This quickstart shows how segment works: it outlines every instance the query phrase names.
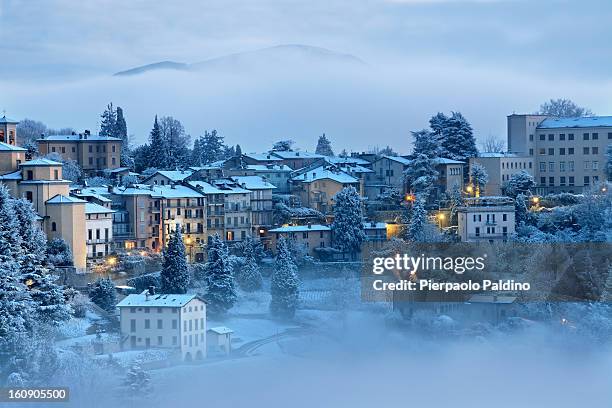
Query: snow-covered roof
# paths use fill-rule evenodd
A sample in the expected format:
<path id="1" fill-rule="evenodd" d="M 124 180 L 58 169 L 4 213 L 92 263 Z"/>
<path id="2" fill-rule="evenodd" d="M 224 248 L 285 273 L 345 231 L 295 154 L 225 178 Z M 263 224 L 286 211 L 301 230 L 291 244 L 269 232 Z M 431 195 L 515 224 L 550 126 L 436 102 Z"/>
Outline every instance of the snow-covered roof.
<path id="1" fill-rule="evenodd" d="M 277 189 L 278 188 L 261 177 L 256 175 L 254 176 L 235 176 L 230 178 L 245 188 L 249 190 Z"/>
<path id="2" fill-rule="evenodd" d="M 464 164 L 464 162 L 447 158 L 441 157 L 440 157 L 433 159 L 433 161 L 436 164 L 446 164 L 444 165 L 453 164 Z"/>
<path id="3" fill-rule="evenodd" d="M 24 152 L 27 150 L 26 149 L 16 146 L 11 145 L 3 142 L 0 142 L 0 152 L 4 152 L 8 151 L 15 152 Z"/>
<path id="4" fill-rule="evenodd" d="M 103 206 L 93 203 L 87 202 L 85 206 L 85 213 L 88 214 L 113 213 L 115 212 L 115 211 Z"/>
<path id="5" fill-rule="evenodd" d="M 145 179 L 145 182 L 150 179 L 156 176 L 156 175 L 160 175 L 165 177 L 172 181 L 177 182 L 182 181 L 193 174 L 193 172 L 189 170 L 179 170 L 173 171 L 159 170 Z"/>
<path id="6" fill-rule="evenodd" d="M 549 118 L 542 121 L 537 127 L 537 129 L 569 128 L 599 127 L 612 127 L 612 116 L 594 116 L 590 117 L 570 118 Z"/>
<path id="7" fill-rule="evenodd" d="M 338 164 L 338 167 L 342 170 L 349 173 L 374 173 L 374 171 L 373 170 L 360 165 L 354 164 L 348 164 L 346 165 L 342 164 Z"/>
<path id="8" fill-rule="evenodd" d="M 24 162 L 20 166 L 60 166 L 63 164 L 60 162 L 54 161 L 49 159 L 41 158 L 40 159 L 36 159 Z"/>
<path id="9" fill-rule="evenodd" d="M 317 224 L 313 225 L 291 226 L 284 226 L 269 230 L 269 232 L 280 233 L 296 232 L 319 231 L 329 231 L 332 229 L 328 226 Z"/>
<path id="10" fill-rule="evenodd" d="M 137 294 L 130 294 L 117 304 L 117 307 L 182 307 L 198 296 L 194 294 L 159 294 L 155 295 Z"/>
<path id="11" fill-rule="evenodd" d="M 229 334 L 233 333 L 234 331 L 231 329 L 227 327 L 223 326 L 216 326 L 218 327 L 209 328 L 208 331 L 210 331 L 220 335 Z"/>
<path id="12" fill-rule="evenodd" d="M 21 170 L 19 170 L 14 172 L 5 174 L 4 175 L 0 175 L 0 180 L 22 180 L 22 177 Z"/>
<path id="13" fill-rule="evenodd" d="M 518 155 L 514 153 L 504 152 L 482 152 L 480 153 L 479 153 L 478 157 L 483 158 L 515 158 L 519 157 Z"/>
<path id="14" fill-rule="evenodd" d="M 395 161 L 403 165 L 407 165 L 410 164 L 411 161 L 410 160 L 400 156 L 393 156 L 385 155 L 380 158 L 382 159 L 386 159 L 390 160 Z"/>
<path id="15" fill-rule="evenodd" d="M 8 118 L 4 115 L 0 119 L 0 123 L 3 124 L 18 124 L 19 122 L 15 120 Z"/>
<path id="16" fill-rule="evenodd" d="M 129 171 L 129 168 L 127 167 L 121 167 L 117 168 L 108 170 L 109 173 L 118 173 L 126 171 Z"/>
<path id="17" fill-rule="evenodd" d="M 279 157 L 274 156 L 270 153 L 246 153 L 242 156 L 246 157 L 259 161 L 280 161 L 283 160 Z"/>
<path id="18" fill-rule="evenodd" d="M 387 224 L 383 222 L 371 223 L 373 222 L 363 222 L 363 225 L 365 229 L 386 229 Z"/>
<path id="19" fill-rule="evenodd" d="M 235 182 L 231 180 L 224 179 L 220 179 L 215 181 L 215 185 L 222 193 L 227 194 L 250 194 L 252 191 L 245 189 L 241 187 Z"/>
<path id="20" fill-rule="evenodd" d="M 98 193 L 90 191 L 85 190 L 77 191 L 73 189 L 72 194 L 78 197 L 89 197 L 94 198 L 102 202 L 111 202 L 112 200 Z"/>
<path id="21" fill-rule="evenodd" d="M 297 159 L 304 158 L 309 159 L 324 158 L 325 156 L 318 154 L 305 151 L 274 151 L 270 153 L 283 159 Z"/>
<path id="22" fill-rule="evenodd" d="M 96 135 L 91 134 L 86 136 L 82 134 L 66 134 L 64 135 L 46 135 L 45 137 L 37 139 L 37 141 L 73 141 L 77 142 L 102 141 L 117 141 L 121 142 L 123 139 L 112 137 L 108 137 Z"/>
<path id="23" fill-rule="evenodd" d="M 70 204 L 87 203 L 87 201 L 74 197 L 61 195 L 62 194 L 58 194 L 46 201 L 46 204 Z"/>
<path id="24" fill-rule="evenodd" d="M 261 164 L 257 164 L 255 165 L 248 165 L 245 167 L 249 170 L 264 172 L 276 172 L 280 171 L 285 172 L 291 172 L 292 170 L 289 166 L 285 165 L 270 164 L 270 165 Z"/>
<path id="25" fill-rule="evenodd" d="M 358 157 L 346 157 L 330 156 L 326 158 L 327 161 L 334 164 L 342 164 L 346 163 L 349 164 L 364 165 L 368 165 L 371 163 L 366 160 Z"/>
<path id="26" fill-rule="evenodd" d="M 225 192 L 224 191 L 217 187 L 212 185 L 212 184 L 202 181 L 189 181 L 188 184 L 204 194 L 222 194 Z"/>
<path id="27" fill-rule="evenodd" d="M 303 173 L 296 176 L 291 179 L 308 183 L 319 180 L 328 179 L 344 184 L 356 183 L 360 182 L 356 178 L 342 171 L 331 169 L 326 166 L 321 166 Z"/>

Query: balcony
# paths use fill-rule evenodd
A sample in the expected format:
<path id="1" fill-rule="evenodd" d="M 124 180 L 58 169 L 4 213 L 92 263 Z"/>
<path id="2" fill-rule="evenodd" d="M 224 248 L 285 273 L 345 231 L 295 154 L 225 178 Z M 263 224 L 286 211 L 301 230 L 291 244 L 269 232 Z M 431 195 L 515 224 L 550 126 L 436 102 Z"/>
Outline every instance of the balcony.
<path id="1" fill-rule="evenodd" d="M 113 241 L 110 238 L 108 239 L 90 239 L 86 240 L 86 244 L 90 245 L 91 244 L 109 244 Z"/>

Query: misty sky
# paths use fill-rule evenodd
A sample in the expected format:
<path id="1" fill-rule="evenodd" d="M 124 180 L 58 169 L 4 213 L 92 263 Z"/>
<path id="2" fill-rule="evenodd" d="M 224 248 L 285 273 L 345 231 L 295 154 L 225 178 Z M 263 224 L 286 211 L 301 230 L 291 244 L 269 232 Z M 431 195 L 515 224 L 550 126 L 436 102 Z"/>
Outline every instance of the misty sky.
<path id="1" fill-rule="evenodd" d="M 471 121 L 480 140 L 490 134 L 505 137 L 505 116 L 513 112 L 533 112 L 546 98 L 568 97 L 600 114 L 612 114 L 609 71 L 612 5 L 607 1 L 515 0 L 284 0 L 197 0 L 181 1 L 57 0 L 35 1 L 0 0 L 0 107 L 11 117 L 40 119 L 52 127 L 96 128 L 100 113 L 109 100 L 124 108 L 135 142 L 145 141 L 154 115 L 172 115 L 182 121 L 189 133 L 196 137 L 206 129 L 218 128 L 229 143 L 240 143 L 246 151 L 260 150 L 279 138 L 293 138 L 300 148 L 312 150 L 317 136 L 325 131 L 337 149 L 360 150 L 390 144 L 403 153 L 409 152 L 409 132 L 426 126 L 429 116 L 439 111 L 459 110 Z M 252 51 L 281 44 L 304 44 L 353 55 L 366 62 L 364 67 L 333 67 L 272 61 L 255 71 L 240 67 L 229 75 L 225 65 L 215 72 L 196 74 L 157 72 L 129 78 L 111 77 L 114 72 L 164 60 L 192 63 L 237 52 Z"/>

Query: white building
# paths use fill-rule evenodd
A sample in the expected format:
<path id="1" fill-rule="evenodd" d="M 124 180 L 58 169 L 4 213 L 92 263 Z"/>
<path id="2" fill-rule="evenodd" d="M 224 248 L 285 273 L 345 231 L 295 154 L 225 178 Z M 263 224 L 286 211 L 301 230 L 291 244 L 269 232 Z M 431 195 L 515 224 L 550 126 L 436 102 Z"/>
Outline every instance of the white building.
<path id="1" fill-rule="evenodd" d="M 131 349 L 160 348 L 175 349 L 184 361 L 200 360 L 206 357 L 206 304 L 194 294 L 151 294 L 152 290 L 139 294 L 132 294 L 123 299 L 117 306 L 120 312 L 120 324 L 122 347 Z"/>
<path id="2" fill-rule="evenodd" d="M 466 199 L 466 206 L 457 208 L 458 218 L 458 234 L 463 242 L 470 242 L 487 241 L 491 242 L 495 240 L 507 240 L 510 235 L 515 233 L 515 207 L 514 202 L 511 198 L 505 197 L 481 197 Z"/>
<path id="3" fill-rule="evenodd" d="M 231 352 L 231 335 L 233 334 L 233 330 L 223 326 L 219 326 L 208 329 L 207 334 L 207 341 L 208 351 L 210 355 L 223 355 L 228 356 Z"/>
<path id="4" fill-rule="evenodd" d="M 85 205 L 86 229 L 87 233 L 87 259 L 93 259 L 105 257 L 113 250 L 112 246 L 113 242 L 113 216 L 114 210 L 92 202 L 87 202 Z"/>

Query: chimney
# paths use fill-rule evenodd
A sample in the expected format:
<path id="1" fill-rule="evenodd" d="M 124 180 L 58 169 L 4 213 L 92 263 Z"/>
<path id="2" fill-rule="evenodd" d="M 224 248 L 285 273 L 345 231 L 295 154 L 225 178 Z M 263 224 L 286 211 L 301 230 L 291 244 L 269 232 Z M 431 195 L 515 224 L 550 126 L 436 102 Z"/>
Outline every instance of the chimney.
<path id="1" fill-rule="evenodd" d="M 307 227 L 309 229 L 311 229 L 312 226 L 310 222 L 308 222 Z"/>
<path id="2" fill-rule="evenodd" d="M 73 131 L 72 130 L 71 135 L 76 135 L 76 133 L 77 132 Z"/>
<path id="3" fill-rule="evenodd" d="M 113 188 L 112 185 L 108 185 L 110 186 L 107 186 L 107 189 L 108 193 L 112 193 L 113 192 Z"/>
<path id="4" fill-rule="evenodd" d="M 296 156 L 300 156 L 300 152 L 296 152 Z"/>
<path id="5" fill-rule="evenodd" d="M 80 132 L 79 135 L 79 139 L 83 139 L 83 136 Z"/>
<path id="6" fill-rule="evenodd" d="M 45 133 L 41 133 L 41 135 L 40 135 L 43 140 L 45 137 Z"/>
<path id="7" fill-rule="evenodd" d="M 151 295 L 155 295 L 155 286 L 152 285 L 148 287 L 148 294 Z"/>
<path id="8" fill-rule="evenodd" d="M 91 130 L 86 129 L 84 132 L 85 136 L 89 136 L 91 134 L 90 131 Z"/>

